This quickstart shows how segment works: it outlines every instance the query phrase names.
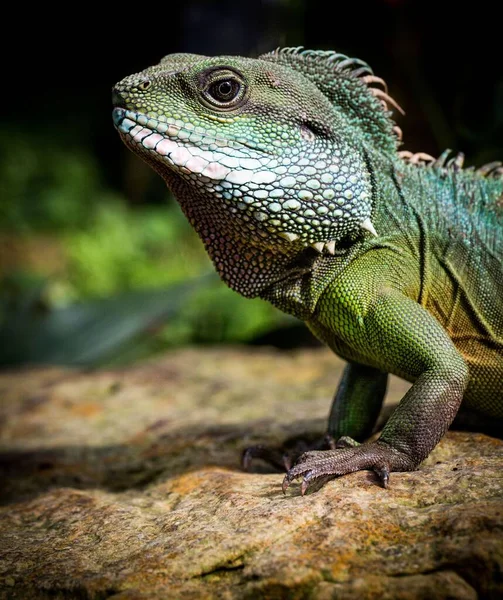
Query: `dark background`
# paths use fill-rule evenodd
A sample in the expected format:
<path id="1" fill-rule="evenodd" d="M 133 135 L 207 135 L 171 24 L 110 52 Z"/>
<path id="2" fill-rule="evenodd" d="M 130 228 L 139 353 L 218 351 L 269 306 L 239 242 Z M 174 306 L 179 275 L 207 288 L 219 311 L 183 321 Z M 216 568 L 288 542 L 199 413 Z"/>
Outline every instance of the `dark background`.
<path id="1" fill-rule="evenodd" d="M 284 45 L 334 50 L 366 60 L 388 83 L 391 93 L 408 115 L 397 119 L 404 133 L 404 149 L 437 155 L 446 148 L 465 152 L 468 164 L 478 165 L 503 158 L 503 106 L 502 27 L 494 5 L 472 2 L 468 11 L 459 3 L 389 0 L 338 2 L 270 0 L 206 1 L 187 0 L 158 4 L 47 7 L 23 7 L 4 19 L 3 80 L 0 140 L 0 362 L 8 365 L 38 362 L 97 364 L 132 359 L 184 343 L 243 342 L 270 342 L 287 347 L 308 341 L 297 325 L 258 303 L 246 303 L 212 280 L 186 284 L 211 268 L 160 179 L 123 147 L 111 123 L 110 87 L 124 76 L 149 66 L 170 52 L 255 55 Z M 129 260 L 106 248 L 108 218 L 111 235 L 121 230 L 125 242 L 133 240 Z M 180 257 L 170 243 L 184 250 Z M 243 325 L 249 312 L 252 325 Z"/>

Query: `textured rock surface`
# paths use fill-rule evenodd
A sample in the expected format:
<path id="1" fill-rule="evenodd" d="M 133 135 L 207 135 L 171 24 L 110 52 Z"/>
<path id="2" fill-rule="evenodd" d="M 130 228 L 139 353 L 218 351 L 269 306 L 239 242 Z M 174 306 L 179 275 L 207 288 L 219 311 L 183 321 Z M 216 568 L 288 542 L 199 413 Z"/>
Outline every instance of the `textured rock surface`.
<path id="1" fill-rule="evenodd" d="M 296 485 L 281 495 L 281 474 L 241 472 L 238 458 L 243 447 L 259 442 L 274 443 L 304 432 L 321 434 L 341 365 L 326 349 L 286 354 L 263 350 L 228 349 L 178 352 L 146 364 L 122 370 L 93 373 L 49 369 L 0 374 L 1 424 L 0 598 L 113 598 L 118 600 L 181 598 L 445 599 L 503 598 L 503 442 L 480 434 L 449 433 L 417 473 L 392 474 L 390 490 L 380 488 L 371 473 L 358 473 L 330 482 L 319 491 L 302 498 Z M 393 400 L 402 394 L 407 384 L 395 380 L 389 394 Z"/>

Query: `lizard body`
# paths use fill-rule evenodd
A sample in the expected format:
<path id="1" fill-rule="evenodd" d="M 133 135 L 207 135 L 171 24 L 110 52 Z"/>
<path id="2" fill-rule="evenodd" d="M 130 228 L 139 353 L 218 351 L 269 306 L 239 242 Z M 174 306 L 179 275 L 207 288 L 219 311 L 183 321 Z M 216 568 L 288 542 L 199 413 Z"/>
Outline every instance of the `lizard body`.
<path id="1" fill-rule="evenodd" d="M 314 334 L 348 362 L 329 416 L 328 433 L 340 441 L 336 449 L 305 453 L 285 477 L 284 490 L 294 478 L 303 477 L 302 493 L 312 482 L 362 469 L 374 469 L 386 486 L 390 471 L 414 470 L 434 448 L 454 419 L 462 402 L 472 413 L 487 416 L 503 428 L 503 179 L 499 163 L 478 170 L 462 169 L 462 156 L 434 158 L 397 152 L 402 134 L 391 118 L 388 106 L 396 106 L 382 82 L 364 62 L 331 52 L 284 49 L 255 59 L 174 54 L 142 72 L 125 78 L 114 87 L 114 122 L 124 142 L 163 177 L 200 236 L 220 276 L 231 287 L 247 297 L 259 296 L 305 321 Z M 413 382 L 376 441 L 367 442 L 382 404 L 389 372 Z"/>

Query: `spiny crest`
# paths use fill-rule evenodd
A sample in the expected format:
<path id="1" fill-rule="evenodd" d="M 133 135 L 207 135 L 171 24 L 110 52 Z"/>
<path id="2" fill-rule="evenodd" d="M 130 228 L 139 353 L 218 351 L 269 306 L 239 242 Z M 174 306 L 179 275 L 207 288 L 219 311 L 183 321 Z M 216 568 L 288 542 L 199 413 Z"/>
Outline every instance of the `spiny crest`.
<path id="1" fill-rule="evenodd" d="M 399 157 L 406 163 L 424 171 L 424 175 L 431 175 L 436 179 L 444 180 L 448 178 L 460 193 L 457 202 L 459 206 L 463 205 L 473 213 L 478 213 L 480 222 L 486 223 L 485 233 L 483 237 L 488 247 L 495 248 L 501 237 L 501 229 L 503 214 L 503 163 L 498 161 L 492 162 L 477 168 L 473 167 L 463 168 L 464 162 L 464 153 L 452 154 L 451 150 L 447 149 L 437 158 L 422 152 L 415 153 L 404 151 L 398 153 Z"/>
<path id="2" fill-rule="evenodd" d="M 391 118 L 391 109 L 395 109 L 403 115 L 404 112 L 398 104 L 388 93 L 386 82 L 381 78 L 376 76 L 369 65 L 363 61 L 334 51 L 322 51 L 306 50 L 301 47 L 277 49 L 260 57 L 263 60 L 280 63 L 300 72 L 317 86 L 329 99 L 337 107 L 358 127 L 370 136 L 372 142 L 377 144 L 387 151 L 395 151 L 402 139 L 402 131 Z"/>
<path id="3" fill-rule="evenodd" d="M 465 158 L 464 153 L 460 152 L 451 157 L 452 150 L 446 149 L 437 159 L 428 154 L 423 152 L 413 153 L 409 151 L 402 151 L 397 154 L 407 163 L 434 169 L 449 169 L 455 171 L 462 171 L 471 173 L 488 178 L 503 179 L 503 163 L 500 161 L 495 161 L 482 166 L 478 168 L 473 167 L 463 168 Z"/>

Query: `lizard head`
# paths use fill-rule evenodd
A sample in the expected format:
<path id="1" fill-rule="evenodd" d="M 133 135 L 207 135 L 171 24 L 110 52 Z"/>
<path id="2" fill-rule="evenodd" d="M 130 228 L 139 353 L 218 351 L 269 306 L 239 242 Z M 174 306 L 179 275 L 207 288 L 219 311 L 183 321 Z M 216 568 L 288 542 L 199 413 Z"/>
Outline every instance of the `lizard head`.
<path id="1" fill-rule="evenodd" d="M 114 87 L 114 122 L 125 144 L 159 172 L 173 191 L 191 221 L 202 236 L 225 234 L 229 239 L 240 238 L 251 244 L 282 252 L 311 245 L 319 251 L 332 251 L 338 241 L 367 222 L 371 211 L 371 192 L 370 179 L 363 156 L 329 99 L 305 76 L 286 65 L 238 57 L 206 57 L 174 53 L 156 65 L 124 79 Z"/>

